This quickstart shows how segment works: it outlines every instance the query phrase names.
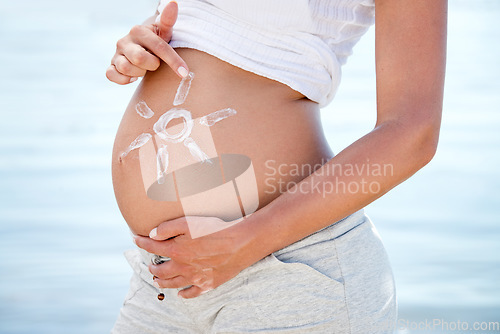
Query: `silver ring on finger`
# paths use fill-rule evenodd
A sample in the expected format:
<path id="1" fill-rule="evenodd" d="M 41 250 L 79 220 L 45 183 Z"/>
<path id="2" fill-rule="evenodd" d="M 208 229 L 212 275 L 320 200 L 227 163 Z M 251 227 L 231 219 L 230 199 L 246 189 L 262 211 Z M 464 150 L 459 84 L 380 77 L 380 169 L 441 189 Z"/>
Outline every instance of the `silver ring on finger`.
<path id="1" fill-rule="evenodd" d="M 160 32 L 160 31 L 159 27 L 155 24 L 153 24 L 153 30 L 155 34 L 159 36 Z"/>

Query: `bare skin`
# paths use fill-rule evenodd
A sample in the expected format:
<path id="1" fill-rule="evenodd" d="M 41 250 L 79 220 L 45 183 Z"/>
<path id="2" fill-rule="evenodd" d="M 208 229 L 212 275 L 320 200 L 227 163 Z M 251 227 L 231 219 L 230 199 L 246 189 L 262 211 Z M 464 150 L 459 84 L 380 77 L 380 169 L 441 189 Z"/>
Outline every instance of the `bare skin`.
<path id="1" fill-rule="evenodd" d="M 193 298 L 210 289 L 215 288 L 265 256 L 298 240 L 367 205 L 408 178 L 430 161 L 434 155 L 437 147 L 441 117 L 445 67 L 447 0 L 376 0 L 377 122 L 373 130 L 349 146 L 333 158 L 322 168 L 300 182 L 297 187 L 276 197 L 263 198 L 263 204 L 271 201 L 243 222 L 226 229 L 200 238 L 191 239 L 185 218 L 150 217 L 158 222 L 165 220 L 151 231 L 150 238 L 137 236 L 135 241 L 139 247 L 156 254 L 171 257 L 171 261 L 150 268 L 158 285 L 165 288 L 178 288 L 194 285 L 178 293 L 185 298 Z M 260 162 L 268 158 L 309 163 L 331 154 L 317 126 L 317 112 L 311 103 L 302 99 L 278 85 L 280 94 L 272 90 L 256 91 L 253 99 L 238 95 L 239 89 L 247 90 L 247 82 L 238 81 L 232 86 L 238 99 L 226 98 L 225 105 L 236 102 L 245 113 L 245 124 L 252 124 L 250 128 L 238 127 L 236 119 L 223 125 L 231 131 L 233 123 L 241 132 L 235 132 L 251 139 L 249 142 L 234 141 L 235 146 L 226 148 L 240 150 Z M 309 186 L 316 182 L 378 183 L 377 191 L 349 192 L 296 191 L 302 189 L 314 189 Z M 329 166 L 365 165 L 369 164 L 392 165 L 393 173 L 374 176 L 365 169 L 353 175 L 335 175 L 336 179 L 322 171 Z M 294 121 L 283 123 L 280 117 L 281 130 L 273 135 L 273 141 L 263 141 L 259 128 L 278 124 L 275 115 L 287 116 L 298 114 Z M 260 113 L 254 106 L 259 105 L 262 98 L 273 105 L 272 112 Z M 288 130 L 295 130 L 296 122 L 306 122 L 294 136 L 290 136 Z M 123 129 L 125 143 L 134 136 Z M 295 152 L 277 153 L 291 146 Z M 220 103 L 219 98 L 212 103 Z M 253 80 L 250 74 L 247 80 Z"/>
<path id="2" fill-rule="evenodd" d="M 168 44 L 172 34 L 172 29 L 177 18 L 178 8 L 177 3 L 171 1 L 162 14 L 158 23 L 154 23 L 158 13 L 145 21 L 144 24 L 135 26 L 131 29 L 129 34 L 117 42 L 117 49 L 105 74 L 109 80 L 122 85 L 128 84 L 133 82 L 145 75 L 147 71 L 154 71 L 159 68 L 161 61 L 165 62 L 177 73 L 179 77 L 185 77 L 190 69 L 184 61 Z"/>
<path id="3" fill-rule="evenodd" d="M 318 164 L 329 159 L 333 156 L 322 133 L 317 104 L 306 99 L 300 94 L 282 84 L 239 69 L 203 52 L 191 49 L 176 49 L 177 53 L 189 64 L 190 68 L 195 74 L 188 97 L 182 107 L 190 111 L 194 119 L 208 114 L 214 111 L 230 107 L 237 110 L 237 115 L 226 119 L 211 127 L 211 131 L 218 154 L 233 153 L 249 156 L 254 166 L 259 194 L 259 207 L 265 206 L 280 194 L 272 185 L 276 183 L 264 175 L 269 172 L 265 164 L 268 159 L 276 160 L 276 164 Z M 153 125 L 163 113 L 172 108 L 172 103 L 180 80 L 168 66 L 164 64 L 154 72 L 148 72 L 141 82 L 124 115 L 117 134 L 113 154 L 113 181 L 117 200 L 122 213 L 132 231 L 139 235 L 148 235 L 152 229 L 164 221 L 184 216 L 180 202 L 155 201 L 147 197 L 143 184 L 138 150 L 130 152 L 121 164 L 119 156 L 138 135 L 145 132 L 153 133 Z M 143 119 L 138 116 L 135 109 L 136 104 L 143 99 L 155 113 L 151 119 Z M 287 182 L 292 181 L 299 181 L 304 177 L 290 176 L 281 179 Z"/>

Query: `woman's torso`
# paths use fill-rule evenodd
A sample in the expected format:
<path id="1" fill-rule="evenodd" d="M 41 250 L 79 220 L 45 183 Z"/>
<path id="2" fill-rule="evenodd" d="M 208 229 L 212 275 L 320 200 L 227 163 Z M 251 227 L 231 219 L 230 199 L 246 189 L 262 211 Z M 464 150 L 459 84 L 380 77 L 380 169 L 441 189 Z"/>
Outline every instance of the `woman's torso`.
<path id="1" fill-rule="evenodd" d="M 256 186 L 259 208 L 265 206 L 287 188 L 307 176 L 308 172 L 315 169 L 333 156 L 322 132 L 318 105 L 285 85 L 235 67 L 203 52 L 191 49 L 176 49 L 195 75 L 185 103 L 174 107 L 187 110 L 198 127 L 202 128 L 199 118 L 219 110 L 233 108 L 237 113 L 209 126 L 209 132 L 213 145 L 202 142 L 208 137 L 193 137 L 199 147 L 213 146 L 218 156 L 234 154 L 248 157 L 252 164 L 255 182 L 240 182 L 236 193 L 242 196 L 247 192 L 251 194 Z M 145 163 L 158 167 L 154 159 L 161 142 L 154 130 L 154 125 L 162 115 L 173 108 L 173 102 L 180 80 L 167 65 L 163 64 L 157 71 L 148 73 L 141 82 L 124 115 L 117 134 L 113 151 L 113 181 L 116 197 L 121 211 L 131 230 L 136 234 L 147 235 L 151 229 L 168 220 L 183 216 L 187 202 L 159 200 L 146 193 L 149 186 L 144 170 Z M 175 166 L 186 157 L 194 158 L 185 139 L 183 152 L 181 143 L 164 142 L 164 148 L 169 151 L 169 168 Z M 153 136 L 149 144 L 153 153 L 146 154 L 146 146 L 132 151 L 121 160 L 120 156 L 140 133 L 149 133 Z M 139 116 L 135 108 L 143 100 L 154 112 L 154 116 L 148 119 Z M 168 128 L 183 121 L 176 119 L 169 123 L 166 132 L 171 135 Z M 217 201 L 212 201 L 206 213 L 212 212 L 213 207 Z M 197 175 L 187 181 L 197 184 Z M 220 195 L 207 191 L 208 198 Z M 224 202 L 224 194 L 219 202 Z"/>

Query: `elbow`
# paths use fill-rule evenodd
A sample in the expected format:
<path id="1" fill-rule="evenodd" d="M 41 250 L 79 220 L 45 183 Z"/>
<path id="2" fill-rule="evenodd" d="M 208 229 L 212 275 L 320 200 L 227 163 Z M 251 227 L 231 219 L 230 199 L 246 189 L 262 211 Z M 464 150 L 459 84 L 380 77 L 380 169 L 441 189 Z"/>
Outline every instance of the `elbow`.
<path id="1" fill-rule="evenodd" d="M 436 154 L 438 145 L 439 137 L 439 128 L 435 129 L 433 128 L 423 132 L 421 135 L 422 137 L 419 143 L 419 147 L 417 148 L 419 152 L 419 156 L 421 163 L 422 167 L 428 164 L 433 159 Z"/>
<path id="2" fill-rule="evenodd" d="M 436 120 L 420 120 L 412 123 L 412 138 L 410 146 L 413 155 L 416 160 L 417 168 L 419 169 L 430 163 L 436 154 L 438 145 L 440 129 L 440 118 Z"/>
<path id="3" fill-rule="evenodd" d="M 415 172 L 429 163 L 433 159 L 436 154 L 438 145 L 441 119 L 440 113 L 435 113 L 431 116 L 423 117 L 423 113 L 415 114 L 410 117 L 407 116 L 393 119 L 390 121 L 378 123 L 376 127 L 383 125 L 389 127 L 392 139 L 399 138 L 397 141 L 398 150 L 402 153 L 401 158 L 413 167 L 410 168 Z"/>

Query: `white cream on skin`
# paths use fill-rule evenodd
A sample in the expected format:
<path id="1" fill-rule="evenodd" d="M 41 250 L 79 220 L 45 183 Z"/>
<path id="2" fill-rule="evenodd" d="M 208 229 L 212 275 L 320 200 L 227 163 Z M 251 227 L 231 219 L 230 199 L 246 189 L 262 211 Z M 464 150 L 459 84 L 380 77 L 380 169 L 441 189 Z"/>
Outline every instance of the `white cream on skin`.
<path id="1" fill-rule="evenodd" d="M 175 143 L 184 141 L 191 133 L 193 126 L 193 121 L 190 112 L 184 109 L 180 109 L 174 108 L 162 115 L 154 125 L 153 129 L 158 136 L 164 140 L 173 142 Z M 183 118 L 184 124 L 183 129 L 179 132 L 175 134 L 169 134 L 166 129 L 167 126 L 170 121 L 177 118 Z"/>
<path id="2" fill-rule="evenodd" d="M 119 158 L 120 162 L 133 150 L 139 148 L 148 142 L 152 137 L 152 135 L 148 133 L 142 133 L 129 145 L 125 151 L 121 153 Z"/>
<path id="3" fill-rule="evenodd" d="M 212 162 L 206 153 L 204 153 L 201 149 L 191 137 L 189 137 L 184 140 L 184 144 L 189 150 L 192 156 L 199 161 L 202 162 L 208 161 L 208 162 L 212 163 Z"/>
<path id="4" fill-rule="evenodd" d="M 190 153 L 197 161 L 204 162 L 212 162 L 209 157 L 190 136 L 192 132 L 194 124 L 191 113 L 188 110 L 179 108 L 172 108 L 162 115 L 153 126 L 154 132 L 163 140 L 175 143 L 183 143 Z M 162 185 L 169 165 L 169 153 L 167 149 L 167 145 L 162 145 L 158 148 L 156 157 L 157 167 L 157 182 Z M 231 116 L 236 115 L 236 110 L 229 108 L 225 108 L 199 118 L 199 124 L 210 127 L 222 120 Z M 192 81 L 194 77 L 194 73 L 190 72 L 186 78 L 182 79 L 178 87 L 176 95 L 174 99 L 174 106 L 184 103 L 189 93 Z M 152 117 L 154 113 L 143 100 L 136 105 L 136 111 L 141 117 L 148 118 Z M 176 133 L 168 133 L 167 128 L 168 124 L 173 120 L 179 118 L 183 120 L 183 126 L 181 130 Z M 148 134 L 142 134 L 146 136 L 152 137 Z M 178 128 L 177 125 L 171 128 Z"/>
<path id="5" fill-rule="evenodd" d="M 231 116 L 236 115 L 237 111 L 231 108 L 226 108 L 214 112 L 205 116 L 201 117 L 199 120 L 200 124 L 207 126 L 212 126 L 218 122 L 222 120 Z"/>
<path id="6" fill-rule="evenodd" d="M 169 156 L 167 149 L 167 145 L 163 145 L 158 148 L 157 155 L 157 180 L 160 185 L 164 182 L 164 176 L 167 170 L 169 161 L 168 162 Z"/>
<path id="7" fill-rule="evenodd" d="M 136 105 L 135 109 L 138 114 L 142 117 L 146 119 L 147 119 L 151 118 L 154 114 L 154 113 L 149 107 L 146 103 L 145 101 L 141 101 Z"/>
<path id="8" fill-rule="evenodd" d="M 194 73 L 190 72 L 186 77 L 182 79 L 178 87 L 173 103 L 174 106 L 176 106 L 184 103 L 188 95 L 191 85 L 192 81 L 194 77 Z"/>

